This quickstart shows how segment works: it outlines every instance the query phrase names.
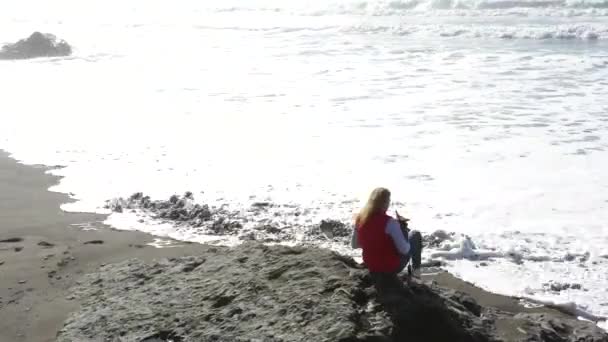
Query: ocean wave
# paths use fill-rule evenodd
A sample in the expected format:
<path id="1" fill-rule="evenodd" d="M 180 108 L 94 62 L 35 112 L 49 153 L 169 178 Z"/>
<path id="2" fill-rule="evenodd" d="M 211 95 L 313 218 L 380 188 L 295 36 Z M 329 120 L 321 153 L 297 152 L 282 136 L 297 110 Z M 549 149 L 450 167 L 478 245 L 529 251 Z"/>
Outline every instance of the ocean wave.
<path id="1" fill-rule="evenodd" d="M 294 14 L 320 16 L 325 15 L 346 15 L 350 14 L 371 15 L 391 15 L 400 14 L 406 11 L 435 10 L 480 10 L 484 11 L 516 9 L 545 9 L 549 10 L 562 9 L 593 10 L 608 9 L 608 0 L 482 0 L 393 0 L 373 1 L 341 0 L 343 1 L 315 2 L 308 2 L 304 5 L 300 3 L 290 2 L 274 2 L 262 1 L 236 5 L 229 4 L 211 9 L 217 12 L 248 12 L 257 11 L 290 13 Z M 591 12 L 587 13 L 591 15 L 595 13 Z"/>
<path id="2" fill-rule="evenodd" d="M 537 26 L 499 26 L 477 25 L 375 25 L 365 25 L 343 26 L 303 27 L 279 27 L 275 26 L 263 27 L 254 27 L 196 26 L 197 29 L 210 30 L 228 30 L 254 32 L 263 32 L 267 34 L 297 34 L 321 32 L 337 32 L 345 34 L 361 34 L 368 35 L 383 34 L 397 36 L 410 36 L 424 38 L 438 37 L 443 38 L 493 39 L 516 40 L 572 40 L 585 41 L 608 40 L 608 26 L 602 27 L 591 25 L 577 25 Z"/>
<path id="3" fill-rule="evenodd" d="M 581 40 L 588 41 L 608 39 L 608 26 L 599 27 L 590 25 L 570 25 L 548 26 L 500 26 L 432 25 L 400 25 L 394 26 L 372 25 L 360 25 L 341 29 L 345 32 L 350 33 L 375 34 L 381 33 L 402 36 L 416 35 L 432 37 L 486 38 L 515 39 L 548 40 L 546 39 L 565 40 Z"/>

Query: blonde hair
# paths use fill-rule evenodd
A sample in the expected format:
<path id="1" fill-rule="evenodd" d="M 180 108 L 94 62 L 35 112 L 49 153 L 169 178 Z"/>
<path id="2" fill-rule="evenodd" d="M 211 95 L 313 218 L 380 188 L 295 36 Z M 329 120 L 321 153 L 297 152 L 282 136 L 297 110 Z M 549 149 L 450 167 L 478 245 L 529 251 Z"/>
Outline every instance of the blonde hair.
<path id="1" fill-rule="evenodd" d="M 372 215 L 385 212 L 388 208 L 390 204 L 390 198 L 391 194 L 389 190 L 385 188 L 379 187 L 372 191 L 367 202 L 356 217 L 356 225 L 361 226 L 365 224 Z"/>

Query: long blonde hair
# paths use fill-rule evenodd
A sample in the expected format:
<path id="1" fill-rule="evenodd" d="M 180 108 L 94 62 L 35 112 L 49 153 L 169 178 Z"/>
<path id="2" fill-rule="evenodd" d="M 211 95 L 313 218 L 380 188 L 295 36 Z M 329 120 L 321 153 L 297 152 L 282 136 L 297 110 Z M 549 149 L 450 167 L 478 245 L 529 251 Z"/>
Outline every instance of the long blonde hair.
<path id="1" fill-rule="evenodd" d="M 360 226 L 364 225 L 373 214 L 384 212 L 387 211 L 390 204 L 390 198 L 391 194 L 389 190 L 385 188 L 379 187 L 372 191 L 367 202 L 356 217 L 355 224 L 356 222 L 356 226 Z"/>

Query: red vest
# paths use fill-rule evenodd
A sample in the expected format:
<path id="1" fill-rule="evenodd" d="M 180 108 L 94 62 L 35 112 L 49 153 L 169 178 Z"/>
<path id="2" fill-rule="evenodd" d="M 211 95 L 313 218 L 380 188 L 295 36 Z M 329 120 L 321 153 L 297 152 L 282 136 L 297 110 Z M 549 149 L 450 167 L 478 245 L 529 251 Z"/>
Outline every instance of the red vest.
<path id="1" fill-rule="evenodd" d="M 391 238 L 385 231 L 387 223 L 390 217 L 384 213 L 375 214 L 368 218 L 367 222 L 361 226 L 357 223 L 357 240 L 363 251 L 363 259 L 364 263 L 370 272 L 383 272 L 388 273 L 395 272 L 398 268 L 400 264 L 400 258 L 397 250 Z"/>

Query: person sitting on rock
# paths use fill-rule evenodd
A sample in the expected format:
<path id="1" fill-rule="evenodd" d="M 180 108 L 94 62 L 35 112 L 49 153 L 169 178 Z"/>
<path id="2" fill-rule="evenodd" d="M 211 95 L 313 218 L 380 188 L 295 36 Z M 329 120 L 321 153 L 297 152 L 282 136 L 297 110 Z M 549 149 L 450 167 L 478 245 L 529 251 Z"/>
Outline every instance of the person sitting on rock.
<path id="1" fill-rule="evenodd" d="M 421 257 L 422 249 L 422 237 L 420 232 L 413 230 L 406 234 L 401 230 L 403 224 L 407 231 L 407 219 L 399 217 L 396 219 L 386 214 L 390 204 L 390 191 L 385 188 L 376 188 L 372 192 L 366 204 L 355 218 L 355 228 L 352 235 L 351 244 L 352 248 L 362 248 L 363 261 L 371 274 L 378 273 L 399 274 L 412 259 L 413 277 L 420 278 Z"/>

